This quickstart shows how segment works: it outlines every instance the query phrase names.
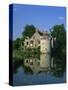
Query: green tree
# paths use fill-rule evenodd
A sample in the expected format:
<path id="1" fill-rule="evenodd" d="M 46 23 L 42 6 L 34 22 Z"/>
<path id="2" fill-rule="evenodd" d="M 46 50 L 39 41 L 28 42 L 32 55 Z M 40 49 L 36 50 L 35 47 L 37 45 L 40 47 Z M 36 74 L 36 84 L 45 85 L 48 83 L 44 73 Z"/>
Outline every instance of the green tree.
<path id="1" fill-rule="evenodd" d="M 26 25 L 24 28 L 24 32 L 22 32 L 23 39 L 24 37 L 25 39 L 28 35 L 29 39 L 35 32 L 35 28 L 36 29 L 33 25 Z"/>
<path id="2" fill-rule="evenodd" d="M 17 39 L 13 41 L 13 48 L 15 49 L 19 49 L 21 46 L 21 40 L 22 39 L 18 38 Z"/>
<path id="3" fill-rule="evenodd" d="M 66 31 L 64 25 L 65 24 L 60 24 L 62 25 L 56 25 L 53 27 L 53 31 L 51 31 L 51 33 L 52 37 L 56 37 L 56 42 L 54 44 L 54 48 L 59 51 L 61 52 L 65 52 L 66 50 Z"/>

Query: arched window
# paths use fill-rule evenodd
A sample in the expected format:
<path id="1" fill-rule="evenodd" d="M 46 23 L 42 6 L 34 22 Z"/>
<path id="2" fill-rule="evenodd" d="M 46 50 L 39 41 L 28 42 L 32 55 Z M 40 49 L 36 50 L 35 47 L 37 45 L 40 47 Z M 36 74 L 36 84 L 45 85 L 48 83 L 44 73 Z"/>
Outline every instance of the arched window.
<path id="1" fill-rule="evenodd" d="M 30 43 L 33 44 L 33 40 L 31 40 Z"/>
<path id="2" fill-rule="evenodd" d="M 26 63 L 28 63 L 28 60 L 26 60 Z"/>
<path id="3" fill-rule="evenodd" d="M 28 46 L 28 41 L 26 43 Z"/>

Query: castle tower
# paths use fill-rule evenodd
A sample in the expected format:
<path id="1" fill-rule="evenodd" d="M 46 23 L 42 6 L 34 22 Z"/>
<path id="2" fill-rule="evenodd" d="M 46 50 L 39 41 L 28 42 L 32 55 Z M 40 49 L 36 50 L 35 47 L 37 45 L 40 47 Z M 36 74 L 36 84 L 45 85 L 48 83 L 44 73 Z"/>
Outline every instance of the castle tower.
<path id="1" fill-rule="evenodd" d="M 40 44 L 40 49 L 41 53 L 50 53 L 50 36 L 48 32 L 44 32 L 43 35 L 42 37 L 41 35 Z"/>

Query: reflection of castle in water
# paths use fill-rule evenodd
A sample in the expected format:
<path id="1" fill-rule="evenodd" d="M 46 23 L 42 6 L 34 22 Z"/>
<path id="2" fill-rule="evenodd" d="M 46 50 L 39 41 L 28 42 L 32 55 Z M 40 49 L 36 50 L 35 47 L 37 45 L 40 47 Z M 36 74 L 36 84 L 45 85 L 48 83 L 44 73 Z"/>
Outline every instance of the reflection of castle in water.
<path id="1" fill-rule="evenodd" d="M 46 72 L 50 70 L 50 65 L 51 67 L 50 62 L 50 54 L 41 54 L 40 57 L 40 59 L 36 58 L 37 57 L 33 58 L 35 57 L 25 58 L 24 63 L 24 64 L 26 67 L 30 67 L 33 72 L 35 73 L 42 72 Z"/>

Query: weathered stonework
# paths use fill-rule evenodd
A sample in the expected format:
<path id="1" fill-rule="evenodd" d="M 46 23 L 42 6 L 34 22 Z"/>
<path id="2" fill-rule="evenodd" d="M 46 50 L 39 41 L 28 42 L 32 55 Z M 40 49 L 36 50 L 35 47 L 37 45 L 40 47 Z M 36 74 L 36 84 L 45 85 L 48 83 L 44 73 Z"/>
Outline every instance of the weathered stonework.
<path id="1" fill-rule="evenodd" d="M 27 48 L 36 48 L 40 47 L 40 52 L 43 53 L 50 53 L 51 39 L 51 37 L 49 33 L 47 32 L 43 32 L 43 36 L 42 34 L 41 36 L 37 30 L 36 31 L 31 38 L 27 37 L 24 42 L 24 47 Z"/>

